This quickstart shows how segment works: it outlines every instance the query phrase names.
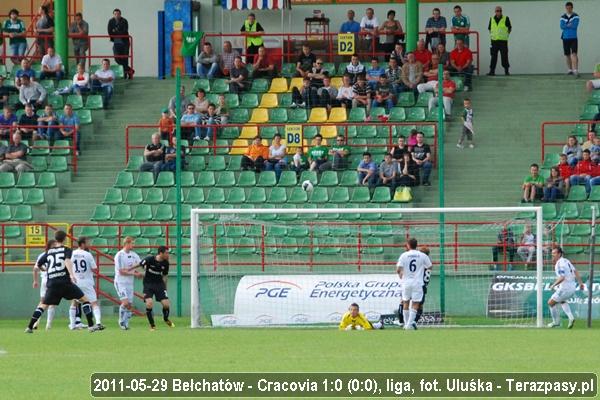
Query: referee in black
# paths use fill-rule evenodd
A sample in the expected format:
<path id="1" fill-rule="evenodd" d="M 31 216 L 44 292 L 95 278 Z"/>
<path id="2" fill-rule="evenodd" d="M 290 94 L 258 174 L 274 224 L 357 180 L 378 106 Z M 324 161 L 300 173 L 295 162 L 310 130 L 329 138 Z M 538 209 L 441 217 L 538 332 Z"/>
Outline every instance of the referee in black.
<path id="1" fill-rule="evenodd" d="M 143 279 L 143 290 L 146 309 L 146 313 L 152 332 L 156 329 L 153 313 L 153 297 L 162 304 L 163 319 L 168 326 L 172 328 L 176 326 L 169 319 L 170 307 L 170 303 L 167 292 L 167 283 L 169 267 L 169 249 L 165 246 L 159 246 L 156 255 L 152 255 L 145 258 L 137 265 L 130 268 L 132 270 L 141 266 L 146 270 Z"/>

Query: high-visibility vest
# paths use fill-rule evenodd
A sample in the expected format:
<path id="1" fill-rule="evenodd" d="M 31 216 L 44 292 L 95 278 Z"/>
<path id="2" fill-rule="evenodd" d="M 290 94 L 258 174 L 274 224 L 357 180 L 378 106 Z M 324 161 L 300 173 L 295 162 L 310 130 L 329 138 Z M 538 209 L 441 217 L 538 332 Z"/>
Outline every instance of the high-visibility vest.
<path id="1" fill-rule="evenodd" d="M 262 45 L 263 44 L 263 40 L 261 36 L 250 36 L 246 37 L 246 42 L 247 46 L 253 45 L 258 47 Z M 257 26 L 256 20 L 253 25 L 251 25 L 249 23 L 247 19 L 244 23 L 245 31 L 248 32 L 256 32 Z"/>
<path id="2" fill-rule="evenodd" d="M 502 17 L 498 23 L 492 16 L 490 22 L 490 32 L 491 40 L 499 40 L 508 41 L 509 36 L 509 32 L 506 23 L 506 16 L 502 16 Z"/>

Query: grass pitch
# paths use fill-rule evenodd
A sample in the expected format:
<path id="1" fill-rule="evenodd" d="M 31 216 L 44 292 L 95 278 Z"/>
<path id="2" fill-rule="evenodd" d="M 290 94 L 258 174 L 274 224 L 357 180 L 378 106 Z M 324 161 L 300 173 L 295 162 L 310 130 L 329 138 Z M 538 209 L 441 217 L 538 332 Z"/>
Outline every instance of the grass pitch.
<path id="1" fill-rule="evenodd" d="M 189 318 L 175 319 L 176 328 L 170 329 L 160 322 L 157 315 L 158 331 L 149 332 L 145 319 L 137 317 L 132 320 L 132 329 L 128 331 L 118 329 L 115 319 L 105 319 L 106 331 L 91 334 L 86 331 L 68 331 L 66 319 L 56 319 L 52 331 L 39 330 L 31 335 L 23 333 L 26 320 L 0 320 L 0 399 L 84 399 L 90 397 L 90 374 L 94 372 L 310 372 L 533 372 L 600 372 L 600 347 L 598 343 L 600 329 L 587 329 L 580 320 L 574 329 L 423 329 L 408 332 L 397 330 L 340 332 L 335 329 L 188 329 Z"/>

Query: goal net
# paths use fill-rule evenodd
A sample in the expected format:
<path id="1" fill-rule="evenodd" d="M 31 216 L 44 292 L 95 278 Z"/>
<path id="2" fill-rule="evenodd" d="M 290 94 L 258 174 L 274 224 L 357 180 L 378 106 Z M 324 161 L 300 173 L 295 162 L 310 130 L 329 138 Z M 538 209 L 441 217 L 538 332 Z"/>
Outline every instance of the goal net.
<path id="1" fill-rule="evenodd" d="M 556 229 L 543 225 L 541 207 L 451 208 L 351 208 L 352 203 L 343 208 L 312 208 L 234 209 L 192 209 L 191 217 L 191 326 L 330 326 L 338 323 L 352 302 L 371 320 L 381 320 L 391 327 L 397 323 L 402 287 L 396 271 L 397 258 L 405 250 L 408 238 L 414 238 L 429 250 L 433 268 L 419 324 L 450 326 L 542 326 L 544 303 L 551 294 L 548 287 L 552 280 L 549 246 L 556 241 Z"/>

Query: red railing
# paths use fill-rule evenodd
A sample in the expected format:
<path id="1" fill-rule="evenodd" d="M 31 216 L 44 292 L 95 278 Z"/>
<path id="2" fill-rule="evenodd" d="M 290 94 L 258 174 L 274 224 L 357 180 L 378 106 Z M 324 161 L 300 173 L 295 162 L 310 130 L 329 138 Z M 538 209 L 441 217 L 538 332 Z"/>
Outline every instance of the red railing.
<path id="1" fill-rule="evenodd" d="M 586 136 L 588 131 L 591 130 L 591 125 L 593 124 L 600 123 L 600 121 L 580 120 L 576 121 L 550 121 L 542 122 L 541 127 L 541 156 L 542 164 L 544 161 L 547 147 L 561 147 L 565 145 L 569 135 Z M 556 134 L 550 135 L 547 131 L 549 127 L 562 126 L 575 126 L 576 129 L 578 125 L 587 126 L 586 132 L 575 132 L 571 129 L 562 133 L 561 132 L 560 141 L 556 141 Z"/>

